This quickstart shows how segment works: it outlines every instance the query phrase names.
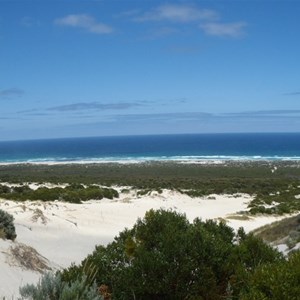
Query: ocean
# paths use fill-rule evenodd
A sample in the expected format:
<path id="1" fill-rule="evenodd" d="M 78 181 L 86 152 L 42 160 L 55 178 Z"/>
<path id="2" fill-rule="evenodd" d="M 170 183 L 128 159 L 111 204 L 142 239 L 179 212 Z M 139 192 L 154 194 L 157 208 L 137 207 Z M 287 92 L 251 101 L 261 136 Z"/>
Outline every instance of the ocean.
<path id="1" fill-rule="evenodd" d="M 106 137 L 76 138 L 33 140 L 29 141 L 12 141 L 0 142 L 0 163 L 38 163 L 101 162 L 139 162 L 156 160 L 157 161 L 203 161 L 212 160 L 216 161 L 233 160 L 300 160 L 300 133 L 249 133 L 245 134 L 208 134 L 164 135 L 130 136 Z"/>

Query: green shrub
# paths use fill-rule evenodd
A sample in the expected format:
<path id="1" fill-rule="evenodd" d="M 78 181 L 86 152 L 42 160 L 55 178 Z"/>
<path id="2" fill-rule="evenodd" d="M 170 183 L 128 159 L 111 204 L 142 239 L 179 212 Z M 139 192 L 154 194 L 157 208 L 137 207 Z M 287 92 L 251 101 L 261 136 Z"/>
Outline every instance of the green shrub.
<path id="1" fill-rule="evenodd" d="M 80 190 L 84 189 L 84 186 L 82 184 L 76 183 L 72 183 L 67 186 L 67 188 L 71 190 Z"/>
<path id="2" fill-rule="evenodd" d="M 11 190 L 10 189 L 8 186 L 4 185 L 1 184 L 0 187 L 0 194 L 3 194 L 10 193 Z"/>
<path id="3" fill-rule="evenodd" d="M 73 282 L 67 283 L 63 282 L 59 273 L 55 274 L 50 273 L 46 273 L 41 279 L 37 285 L 29 284 L 19 289 L 22 299 L 39 300 L 47 299 L 52 300 L 101 300 L 102 298 L 97 291 L 97 286 L 94 284 L 90 285 L 86 276 L 83 276 L 74 280 Z"/>
<path id="4" fill-rule="evenodd" d="M 3 237 L 7 239 L 14 240 L 15 239 L 17 235 L 16 235 L 14 223 L 14 217 L 10 214 L 0 209 L 0 229 L 2 233 L 2 237 L 5 236 Z"/>
<path id="5" fill-rule="evenodd" d="M 69 185 L 64 188 L 58 187 L 50 188 L 44 187 L 40 187 L 35 190 L 32 189 L 26 185 L 22 186 L 15 186 L 11 188 L 0 184 L 0 197 L 7 199 L 20 200 L 33 200 L 52 201 L 57 200 L 74 203 L 82 203 L 80 202 L 93 199 L 100 200 L 105 197 L 111 199 L 119 197 L 119 195 L 117 191 L 111 188 L 102 188 L 95 185 L 91 185 L 85 188 L 84 186 L 80 184 L 75 183 Z"/>
<path id="6" fill-rule="evenodd" d="M 139 219 L 132 229 L 126 229 L 117 236 L 114 241 L 106 246 L 97 246 L 94 252 L 85 259 L 81 266 L 72 266 L 62 272 L 63 280 L 71 282 L 83 273 L 84 266 L 88 260 L 99 269 L 96 279 L 98 285 L 104 284 L 110 287 L 114 299 L 204 299 L 211 300 L 226 299 L 229 292 L 238 296 L 241 287 L 236 283 L 232 282 L 232 278 L 241 279 L 246 282 L 247 277 L 241 277 L 245 274 L 240 272 L 240 268 L 246 272 L 251 272 L 261 264 L 280 260 L 281 256 L 277 251 L 267 246 L 260 240 L 251 235 L 241 232 L 236 236 L 231 228 L 221 222 L 208 221 L 204 222 L 197 218 L 190 224 L 184 215 L 171 211 L 160 210 L 156 211 L 150 210 L 143 219 Z M 234 288 L 227 288 L 231 283 Z"/>
<path id="7" fill-rule="evenodd" d="M 263 299 L 286 300 L 294 300 L 299 299 L 300 289 L 299 285 L 300 279 L 300 252 L 298 251 L 290 255 L 289 260 L 284 260 L 280 262 L 262 265 L 253 272 L 250 277 L 247 285 L 245 285 L 240 294 L 238 299 L 243 300 Z"/>
<path id="8" fill-rule="evenodd" d="M 229 259 L 234 267 L 234 271 L 229 281 L 230 291 L 236 298 L 232 299 L 240 299 L 239 295 L 249 284 L 249 279 L 255 270 L 260 267 L 272 263 L 281 263 L 284 259 L 282 254 L 267 244 L 263 242 L 260 238 L 255 237 L 252 233 L 248 234 L 244 232 L 243 228 L 239 228 L 236 239 L 238 246 L 234 248 L 233 253 Z M 265 299 L 263 298 L 252 298 L 255 299 Z"/>
<path id="9" fill-rule="evenodd" d="M 12 187 L 13 192 L 21 194 L 25 194 L 33 190 L 27 185 L 22 185 L 20 186 L 16 186 Z"/>

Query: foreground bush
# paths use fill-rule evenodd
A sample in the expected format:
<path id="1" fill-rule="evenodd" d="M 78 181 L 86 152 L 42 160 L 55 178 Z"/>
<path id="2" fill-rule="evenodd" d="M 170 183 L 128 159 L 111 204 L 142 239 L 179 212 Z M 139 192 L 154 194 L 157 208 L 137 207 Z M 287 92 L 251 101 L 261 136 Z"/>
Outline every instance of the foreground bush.
<path id="1" fill-rule="evenodd" d="M 79 280 L 79 278 L 68 284 L 63 282 L 61 278 L 60 274 L 55 274 L 47 273 L 41 278 L 40 282 L 36 285 L 27 285 L 20 288 L 20 294 L 22 299 L 37 300 L 42 300 L 46 299 L 53 300 L 102 300 L 102 297 L 98 294 L 96 284 L 90 285 L 86 276 L 82 276 Z"/>
<path id="2" fill-rule="evenodd" d="M 13 240 L 15 239 L 17 235 L 16 236 L 15 227 L 13 221 L 14 221 L 14 217 L 10 214 L 0 209 L 0 236 L 3 238 Z"/>
<path id="3" fill-rule="evenodd" d="M 89 255 L 81 266 L 73 266 L 61 273 L 63 280 L 71 282 L 81 274 L 86 261 L 92 262 L 99 270 L 96 279 L 98 285 L 104 284 L 110 287 L 114 299 L 204 299 L 208 300 L 229 299 L 239 299 L 239 295 L 242 290 L 241 282 L 246 285 L 248 278 L 258 266 L 272 262 L 280 262 L 284 259 L 278 252 L 265 244 L 260 240 L 251 235 L 246 235 L 241 229 L 236 236 L 230 227 L 223 223 L 218 223 L 211 221 L 203 222 L 196 218 L 191 225 L 184 215 L 169 211 L 160 210 L 156 211 L 150 210 L 143 219 L 138 220 L 131 230 L 126 229 L 107 246 L 97 246 L 93 254 Z"/>
<path id="4" fill-rule="evenodd" d="M 240 294 L 240 299 L 242 300 L 275 299 L 274 300 L 291 299 L 295 300 L 300 298 L 300 251 L 291 254 L 288 260 L 283 261 L 279 263 L 275 263 L 259 266 L 250 277 L 248 284 L 244 286 Z"/>

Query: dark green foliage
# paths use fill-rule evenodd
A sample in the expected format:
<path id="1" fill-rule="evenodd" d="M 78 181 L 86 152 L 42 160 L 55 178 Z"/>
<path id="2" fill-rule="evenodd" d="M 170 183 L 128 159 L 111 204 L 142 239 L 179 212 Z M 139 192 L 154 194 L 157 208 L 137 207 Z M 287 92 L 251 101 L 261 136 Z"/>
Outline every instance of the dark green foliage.
<path id="1" fill-rule="evenodd" d="M 240 230 L 238 236 L 234 234 L 233 230 L 225 224 L 212 221 L 203 222 L 197 218 L 191 225 L 185 216 L 171 211 L 160 210 L 156 211 L 150 210 L 143 219 L 139 219 L 131 230 L 126 229 L 107 246 L 97 246 L 93 254 L 89 255 L 80 267 L 72 266 L 61 274 L 64 281 L 70 281 L 82 274 L 86 261 L 93 263 L 99 270 L 96 279 L 98 285 L 105 284 L 111 288 L 114 299 L 207 299 L 216 300 L 238 295 L 241 289 L 238 280 L 246 281 L 248 277 L 245 273 L 251 273 L 258 265 L 281 260 L 280 254 L 275 250 L 267 246 L 261 241 L 251 235 L 247 235 Z"/>
<path id="2" fill-rule="evenodd" d="M 259 265 L 283 260 L 282 254 L 276 251 L 269 245 L 264 242 L 260 239 L 256 237 L 251 233 L 246 235 L 241 227 L 241 229 L 239 229 L 237 237 L 239 245 L 235 250 L 235 262 L 243 264 L 246 270 L 251 270 L 255 269 Z"/>
<path id="3" fill-rule="evenodd" d="M 230 291 L 235 298 L 233 299 L 239 299 L 240 291 L 248 288 L 250 278 L 253 273 L 258 267 L 272 263 L 280 263 L 284 261 L 283 255 L 267 244 L 260 239 L 256 237 L 251 233 L 246 235 L 242 227 L 238 231 L 236 238 L 238 245 L 239 246 L 235 247 L 231 257 L 230 256 L 231 263 L 234 267 L 234 271 L 230 279 Z"/>
<path id="4" fill-rule="evenodd" d="M 0 194 L 6 194 L 11 192 L 11 190 L 8 186 L 4 185 L 0 185 Z"/>
<path id="5" fill-rule="evenodd" d="M 246 285 L 241 290 L 239 297 L 240 300 L 258 300 L 262 299 L 285 300 L 295 300 L 299 299 L 300 293 L 300 251 L 291 254 L 288 260 L 284 260 L 279 262 L 261 265 L 252 273 Z"/>
<path id="6" fill-rule="evenodd" d="M 25 185 L 23 186 L 14 186 L 10 188 L 4 185 L 0 185 L 0 197 L 7 199 L 20 200 L 34 200 L 51 201 L 58 200 L 75 203 L 80 203 L 91 199 L 100 200 L 104 198 L 112 199 L 119 196 L 117 191 L 111 188 L 102 188 L 98 186 L 94 185 L 90 185 L 86 187 L 82 185 L 74 183 L 69 185 L 64 188 L 58 187 L 51 188 L 43 187 L 39 187 L 38 189 L 34 190 Z"/>
<path id="7" fill-rule="evenodd" d="M 0 209 L 0 231 L 3 232 L 4 236 L 4 238 L 8 239 L 13 240 L 15 239 L 17 235 L 16 235 L 14 223 L 14 217 L 10 214 Z"/>
<path id="8" fill-rule="evenodd" d="M 19 186 L 15 186 L 10 189 L 12 189 L 12 193 L 21 194 L 25 194 L 31 191 L 30 187 L 27 185 L 23 185 Z"/>

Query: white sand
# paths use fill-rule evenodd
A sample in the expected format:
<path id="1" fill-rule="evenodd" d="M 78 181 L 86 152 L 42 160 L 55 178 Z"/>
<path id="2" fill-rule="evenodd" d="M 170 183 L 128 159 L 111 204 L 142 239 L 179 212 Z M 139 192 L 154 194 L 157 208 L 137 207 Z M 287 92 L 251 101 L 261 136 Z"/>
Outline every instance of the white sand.
<path id="1" fill-rule="evenodd" d="M 39 279 L 40 273 L 23 269 L 19 266 L 9 264 L 9 247 L 17 243 L 23 243 L 36 249 L 41 255 L 49 260 L 49 264 L 52 268 L 67 267 L 73 262 L 78 263 L 94 250 L 96 244 L 106 244 L 112 241 L 115 236 L 126 227 L 131 227 L 138 217 L 143 217 L 146 211 L 150 209 L 171 209 L 185 214 L 190 221 L 197 217 L 204 219 L 225 218 L 229 215 L 246 209 L 248 203 L 252 198 L 248 195 L 240 195 L 236 197 L 229 195 L 212 195 L 216 199 L 200 198 L 194 198 L 172 191 L 164 190 L 162 194 L 154 192 L 150 195 L 138 197 L 135 191 L 125 194 L 121 194 L 119 199 L 113 200 L 89 201 L 82 204 L 75 204 L 56 202 L 49 203 L 28 201 L 19 203 L 0 199 L 0 208 L 14 215 L 17 234 L 15 243 L 0 240 L 0 296 L 17 297 L 19 286 L 31 282 L 35 282 Z M 244 221 L 238 220 L 229 220 L 228 224 L 235 229 L 243 226 L 247 232 L 279 219 L 274 217 L 258 217 Z"/>

